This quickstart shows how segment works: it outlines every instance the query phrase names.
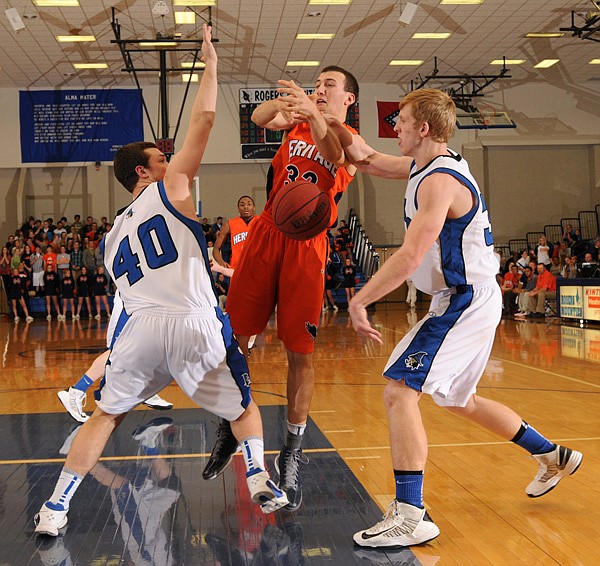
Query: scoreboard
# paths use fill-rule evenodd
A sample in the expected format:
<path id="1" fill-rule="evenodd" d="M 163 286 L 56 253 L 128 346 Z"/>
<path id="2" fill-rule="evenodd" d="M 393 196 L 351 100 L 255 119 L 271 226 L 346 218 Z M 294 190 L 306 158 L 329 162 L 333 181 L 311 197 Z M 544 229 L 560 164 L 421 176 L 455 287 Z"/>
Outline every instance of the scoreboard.
<path id="1" fill-rule="evenodd" d="M 279 94 L 276 88 L 248 87 L 240 89 L 239 97 L 240 138 L 242 159 L 258 159 L 271 160 L 280 146 L 284 132 L 268 130 L 252 123 L 251 116 L 255 108 L 263 102 L 277 98 Z M 347 123 L 358 131 L 359 115 L 357 103 L 348 114 Z M 313 88 L 304 88 L 306 94 L 311 94 L 316 90 Z"/>

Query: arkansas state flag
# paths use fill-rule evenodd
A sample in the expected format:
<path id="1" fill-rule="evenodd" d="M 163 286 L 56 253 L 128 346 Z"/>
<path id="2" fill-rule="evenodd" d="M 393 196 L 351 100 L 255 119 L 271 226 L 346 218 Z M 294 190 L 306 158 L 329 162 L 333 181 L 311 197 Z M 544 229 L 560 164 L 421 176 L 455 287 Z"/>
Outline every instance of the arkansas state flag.
<path id="1" fill-rule="evenodd" d="M 399 102 L 383 102 L 377 101 L 378 121 L 378 136 L 382 138 L 396 138 L 397 134 L 393 129 L 398 118 L 399 112 Z"/>

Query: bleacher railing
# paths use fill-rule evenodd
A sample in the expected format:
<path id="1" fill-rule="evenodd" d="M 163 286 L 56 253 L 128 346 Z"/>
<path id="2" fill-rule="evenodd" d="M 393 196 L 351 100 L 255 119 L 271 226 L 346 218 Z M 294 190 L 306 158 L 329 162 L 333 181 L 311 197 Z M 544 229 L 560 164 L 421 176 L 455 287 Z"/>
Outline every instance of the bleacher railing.
<path id="1" fill-rule="evenodd" d="M 372 277 L 379 267 L 379 255 L 375 250 L 360 222 L 358 217 L 352 209 L 349 214 L 348 224 L 351 240 L 353 244 L 353 259 L 355 264 L 358 265 L 368 279 Z"/>

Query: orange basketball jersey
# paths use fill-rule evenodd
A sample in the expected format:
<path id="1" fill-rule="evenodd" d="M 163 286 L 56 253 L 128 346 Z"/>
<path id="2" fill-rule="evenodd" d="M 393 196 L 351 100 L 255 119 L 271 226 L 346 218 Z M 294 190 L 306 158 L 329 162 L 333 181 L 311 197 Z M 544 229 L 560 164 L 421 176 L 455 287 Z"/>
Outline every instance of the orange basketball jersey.
<path id="1" fill-rule="evenodd" d="M 353 177 L 347 171 L 345 167 L 338 167 L 323 158 L 319 152 L 313 140 L 310 130 L 310 126 L 306 123 L 302 123 L 291 129 L 272 161 L 272 169 L 273 173 L 272 186 L 267 186 L 268 200 L 262 215 L 272 219 L 271 207 L 274 196 L 281 187 L 288 183 L 301 179 L 314 183 L 329 195 L 331 207 L 330 225 L 337 221 L 337 204 Z M 353 128 L 346 126 L 353 133 L 357 133 Z"/>
<path id="2" fill-rule="evenodd" d="M 240 217 L 236 217 L 228 220 L 231 240 L 231 248 L 232 252 L 229 264 L 231 268 L 234 268 L 238 262 L 251 225 L 256 217 L 253 217 L 248 224 Z"/>

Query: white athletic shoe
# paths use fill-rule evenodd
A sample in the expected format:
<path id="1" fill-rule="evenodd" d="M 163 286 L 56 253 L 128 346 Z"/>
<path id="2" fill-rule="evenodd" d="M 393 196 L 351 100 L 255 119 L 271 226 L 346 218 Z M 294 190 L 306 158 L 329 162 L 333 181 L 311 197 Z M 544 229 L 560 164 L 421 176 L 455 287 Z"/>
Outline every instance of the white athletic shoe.
<path id="1" fill-rule="evenodd" d="M 59 399 L 71 417 L 77 421 L 82 423 L 87 421 L 90 417 L 83 411 L 86 401 L 86 393 L 71 387 L 67 390 L 59 391 L 57 395 Z"/>
<path id="2" fill-rule="evenodd" d="M 80 315 L 78 314 L 74 314 L 76 315 L 73 315 L 72 319 L 74 320 L 78 320 L 80 319 Z"/>
<path id="3" fill-rule="evenodd" d="M 38 514 L 34 517 L 35 531 L 38 534 L 43 534 L 51 536 L 58 536 L 58 531 L 67 524 L 67 516 L 68 510 L 62 511 L 53 510 L 47 507 L 47 502 L 42 505 L 42 506 Z"/>
<path id="4" fill-rule="evenodd" d="M 96 314 L 94 318 L 97 320 L 101 320 L 101 316 L 100 314 Z"/>
<path id="5" fill-rule="evenodd" d="M 173 404 L 167 401 L 162 398 L 157 394 L 149 398 L 144 401 L 143 404 L 153 409 L 162 410 L 168 410 L 173 408 Z"/>
<path id="6" fill-rule="evenodd" d="M 51 319 L 52 321 L 52 317 L 49 313 L 46 317 L 46 320 L 50 321 Z"/>
<path id="7" fill-rule="evenodd" d="M 27 321 L 25 322 L 31 322 L 35 319 L 31 316 L 27 316 L 25 320 Z"/>
<path id="8" fill-rule="evenodd" d="M 381 521 L 371 528 L 356 533 L 353 537 L 354 541 L 360 546 L 393 548 L 422 544 L 436 538 L 440 533 L 439 529 L 431 519 L 424 509 L 402 502 L 395 500 L 390 503 L 386 513 Z"/>
<path id="9" fill-rule="evenodd" d="M 285 506 L 289 503 L 288 499 L 284 491 L 280 490 L 271 479 L 267 471 L 260 471 L 246 478 L 249 491 L 253 502 L 259 504 L 263 513 L 268 514 L 273 512 Z"/>
<path id="10" fill-rule="evenodd" d="M 583 457 L 583 453 L 561 446 L 557 445 L 555 449 L 549 453 L 531 456 L 540 463 L 538 472 L 534 479 L 526 488 L 526 492 L 529 497 L 538 497 L 543 495 L 553 489 L 563 477 L 575 473 L 581 464 Z"/>
<path id="11" fill-rule="evenodd" d="M 38 555 L 43 566 L 73 566 L 71 555 L 69 551 L 64 544 L 64 537 L 59 537 L 43 540 L 37 548 Z"/>

